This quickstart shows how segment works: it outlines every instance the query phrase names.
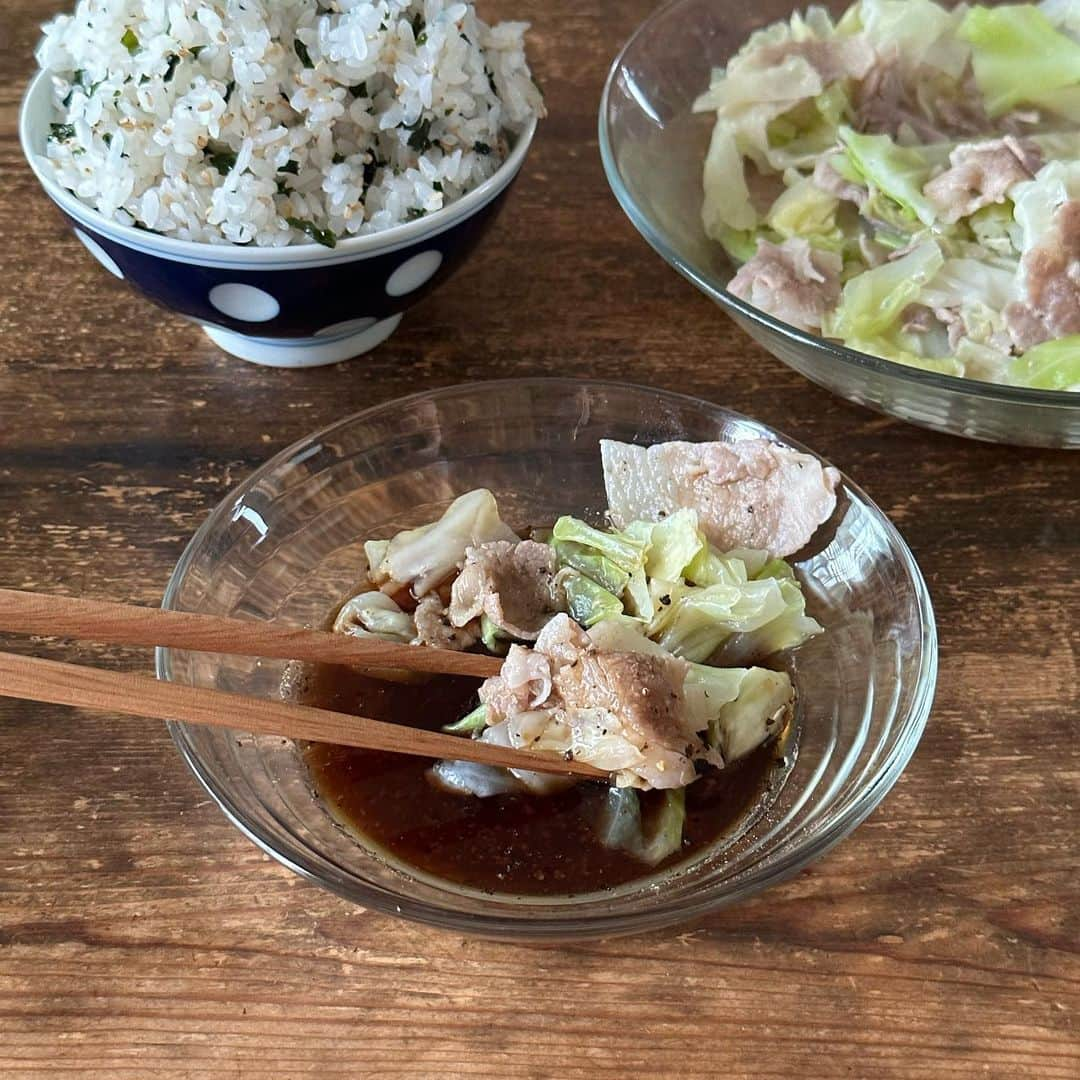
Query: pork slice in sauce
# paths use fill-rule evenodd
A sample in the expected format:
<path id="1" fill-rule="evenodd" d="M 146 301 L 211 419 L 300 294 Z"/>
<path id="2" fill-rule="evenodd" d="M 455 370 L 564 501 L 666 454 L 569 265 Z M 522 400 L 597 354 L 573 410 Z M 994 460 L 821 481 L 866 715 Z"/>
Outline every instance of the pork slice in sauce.
<path id="1" fill-rule="evenodd" d="M 515 543 L 499 540 L 466 549 L 464 566 L 452 585 L 449 617 L 454 626 L 464 626 L 482 614 L 511 635 L 522 640 L 534 640 L 553 614 L 562 606 L 555 583 L 556 558 L 551 546 L 528 540 Z"/>
<path id="2" fill-rule="evenodd" d="M 412 644 L 461 651 L 469 648 L 479 639 L 479 627 L 475 621 L 469 620 L 455 624 L 451 622 L 446 607 L 438 593 L 432 592 L 420 598 L 413 614 L 416 631 Z"/>
<path id="3" fill-rule="evenodd" d="M 489 727 L 483 737 L 489 741 L 509 737 L 512 745 L 569 751 L 579 759 L 618 773 L 621 786 L 681 787 L 697 776 L 689 755 L 702 748 L 699 737 L 683 721 L 683 685 L 689 665 L 677 658 L 599 651 L 582 629 L 564 614 L 558 614 L 541 633 L 534 650 L 512 645 L 499 676 L 484 681 L 479 698 L 489 709 Z"/>

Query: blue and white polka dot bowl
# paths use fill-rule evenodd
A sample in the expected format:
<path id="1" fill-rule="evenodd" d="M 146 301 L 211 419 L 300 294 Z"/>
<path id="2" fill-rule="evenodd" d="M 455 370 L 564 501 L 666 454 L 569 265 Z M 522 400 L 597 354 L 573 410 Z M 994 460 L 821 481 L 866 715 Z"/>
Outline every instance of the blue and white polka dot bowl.
<path id="1" fill-rule="evenodd" d="M 332 249 L 314 243 L 278 248 L 260 248 L 187 242 L 112 222 L 57 184 L 42 165 L 51 114 L 49 74 L 42 72 L 32 81 L 21 108 L 20 133 L 23 151 L 42 186 L 73 227 L 76 236 L 102 266 L 163 307 L 199 323 L 213 341 L 230 354 L 261 364 L 280 367 L 308 367 L 334 363 L 373 349 L 395 331 L 405 311 L 457 269 L 493 221 L 526 156 L 535 131 L 535 121 L 520 135 L 500 169 L 480 186 L 439 212 L 379 233 L 343 239 Z"/>

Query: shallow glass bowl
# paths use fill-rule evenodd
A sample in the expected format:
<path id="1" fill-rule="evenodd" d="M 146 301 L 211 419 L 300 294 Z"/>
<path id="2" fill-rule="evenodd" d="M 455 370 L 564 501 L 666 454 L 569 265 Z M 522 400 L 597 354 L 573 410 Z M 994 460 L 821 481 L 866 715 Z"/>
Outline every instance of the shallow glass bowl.
<path id="1" fill-rule="evenodd" d="M 627 933 L 684 922 L 776 883 L 818 857 L 857 826 L 883 798 L 911 757 L 922 732 L 935 690 L 936 640 L 931 605 L 922 576 L 899 533 L 858 488 L 844 478 L 836 512 L 794 561 L 813 612 L 827 632 L 794 653 L 788 663 L 799 695 L 795 765 L 769 809 L 719 850 L 643 882 L 602 893 L 544 899 L 483 894 L 424 876 L 386 857 L 338 824 L 314 792 L 298 750 L 284 739 L 174 723 L 171 735 L 195 774 L 237 827 L 289 868 L 361 905 L 463 932 L 515 939 L 564 939 Z M 729 441 L 756 435 L 798 445 L 744 417 L 689 397 L 622 384 L 558 379 L 527 379 L 466 385 L 417 395 L 369 409 L 305 439 L 270 460 L 222 502 L 192 540 L 172 576 L 164 602 L 167 608 L 315 626 L 357 585 L 361 541 L 431 520 L 457 495 L 481 485 L 494 491 L 506 521 L 519 530 L 570 512 L 600 522 L 605 504 L 598 441 L 607 437 L 644 444 L 673 439 Z M 161 649 L 157 669 L 163 679 L 254 695 L 276 696 L 283 667 L 280 662 Z"/>

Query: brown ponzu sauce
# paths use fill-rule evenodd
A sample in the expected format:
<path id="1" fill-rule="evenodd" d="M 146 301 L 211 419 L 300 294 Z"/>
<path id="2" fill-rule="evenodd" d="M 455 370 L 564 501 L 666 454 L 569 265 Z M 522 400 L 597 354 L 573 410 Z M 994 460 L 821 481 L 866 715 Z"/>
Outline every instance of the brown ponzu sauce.
<path id="1" fill-rule="evenodd" d="M 648 867 L 626 853 L 603 847 L 594 827 L 608 790 L 600 784 L 582 784 L 552 796 L 510 794 L 483 798 L 448 793 L 434 786 L 425 775 L 430 759 L 313 743 L 303 749 L 315 788 L 337 818 L 399 860 L 439 877 L 486 891 L 538 895 L 579 893 L 613 887 L 679 862 L 716 842 L 759 806 L 782 774 L 776 746 L 767 745 L 719 772 L 711 770 L 687 788 L 683 850 L 656 867 Z M 440 676 L 421 684 L 391 683 L 339 667 L 313 666 L 302 681 L 304 701 L 312 705 L 435 730 L 458 719 L 476 703 L 477 680 Z M 646 822 L 663 793 L 641 792 L 641 808 Z"/>

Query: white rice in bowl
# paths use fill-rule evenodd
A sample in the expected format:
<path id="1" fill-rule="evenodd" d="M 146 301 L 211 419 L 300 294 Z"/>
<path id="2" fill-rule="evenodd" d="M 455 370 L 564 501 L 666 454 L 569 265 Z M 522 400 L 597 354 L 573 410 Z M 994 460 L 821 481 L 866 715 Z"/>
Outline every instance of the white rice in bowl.
<path id="1" fill-rule="evenodd" d="M 80 0 L 73 15 L 61 15 L 47 25 L 36 55 L 40 66 L 52 73 L 55 116 L 47 144 L 47 161 L 58 183 L 111 220 L 183 240 L 267 246 L 317 242 L 332 246 L 341 237 L 371 233 L 435 212 L 492 176 L 506 156 L 510 139 L 544 111 L 541 94 L 532 80 L 524 52 L 525 23 L 484 24 L 470 3 L 443 0 L 150 0 Z"/>

